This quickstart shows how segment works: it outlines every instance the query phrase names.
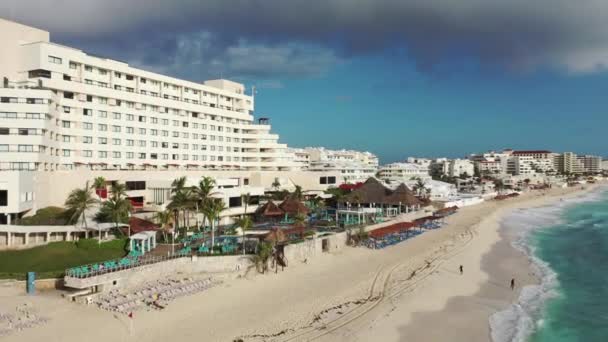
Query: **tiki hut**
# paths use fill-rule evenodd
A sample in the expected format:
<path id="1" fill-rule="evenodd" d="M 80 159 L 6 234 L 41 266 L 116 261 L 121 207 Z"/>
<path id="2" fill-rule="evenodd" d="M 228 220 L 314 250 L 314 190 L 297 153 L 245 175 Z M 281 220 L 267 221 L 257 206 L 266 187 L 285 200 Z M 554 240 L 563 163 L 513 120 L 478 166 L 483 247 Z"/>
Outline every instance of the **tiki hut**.
<path id="1" fill-rule="evenodd" d="M 256 216 L 261 217 L 268 219 L 279 218 L 283 216 L 284 214 L 283 210 L 282 210 L 271 200 L 270 200 L 256 210 Z"/>
<path id="2" fill-rule="evenodd" d="M 303 214 L 306 215 L 309 211 L 307 207 L 300 201 L 293 197 L 289 197 L 283 201 L 278 207 L 286 214 L 290 216 L 295 216 L 299 214 Z"/>
<path id="3" fill-rule="evenodd" d="M 342 200 L 346 202 L 361 204 L 370 204 L 374 203 L 378 204 L 385 203 L 388 197 L 391 193 L 391 190 L 386 187 L 375 178 L 369 178 L 364 184 L 357 189 L 353 191 Z"/>
<path id="4" fill-rule="evenodd" d="M 397 187 L 388 198 L 388 202 L 392 204 L 399 204 L 404 205 L 409 207 L 413 207 L 421 205 L 422 203 L 415 195 L 412 190 L 409 189 L 406 185 L 402 183 L 402 184 Z"/>

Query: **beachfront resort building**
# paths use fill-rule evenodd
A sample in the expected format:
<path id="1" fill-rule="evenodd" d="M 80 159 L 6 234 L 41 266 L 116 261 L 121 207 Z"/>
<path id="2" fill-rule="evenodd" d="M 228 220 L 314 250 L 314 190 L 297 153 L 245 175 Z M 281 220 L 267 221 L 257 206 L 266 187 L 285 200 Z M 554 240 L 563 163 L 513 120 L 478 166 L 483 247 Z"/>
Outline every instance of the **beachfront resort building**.
<path id="1" fill-rule="evenodd" d="M 2 45 L 0 61 L 0 223 L 6 223 L 44 206 L 62 205 L 69 191 L 98 176 L 103 176 L 110 182 L 127 182 L 129 200 L 136 206 L 157 205 L 162 195 L 166 201 L 167 181 L 183 176 L 198 180 L 203 174 L 229 183 L 225 188 L 269 187 L 275 179 L 280 178 L 312 190 L 335 186 L 339 177 L 337 169 L 311 173 L 298 171 L 299 166 L 276 134 L 272 133 L 269 118 L 254 119 L 254 96 L 246 94 L 244 85 L 223 79 L 195 83 L 139 69 L 120 61 L 95 56 L 76 49 L 51 42 L 49 32 L 1 19 Z M 227 198 L 237 197 L 237 191 Z"/>
<path id="2" fill-rule="evenodd" d="M 582 163 L 585 173 L 594 173 L 592 174 L 600 173 L 602 170 L 602 157 L 590 155 L 585 155 L 583 156 L 577 156 L 577 159 Z"/>
<path id="3" fill-rule="evenodd" d="M 369 152 L 365 152 L 352 150 L 332 150 L 321 147 L 307 147 L 305 148 L 290 148 L 286 151 L 293 156 L 295 163 L 303 170 L 307 170 L 313 172 L 336 172 L 341 175 L 338 180 L 338 184 L 363 182 L 369 178 L 375 176 L 378 169 L 378 160 L 377 156 Z"/>
<path id="4" fill-rule="evenodd" d="M 554 156 L 554 166 L 556 170 L 560 173 L 565 174 L 581 174 L 585 171 L 583 162 L 579 159 L 575 153 L 571 152 L 563 152 L 565 153 L 558 154 Z"/>
<path id="5" fill-rule="evenodd" d="M 507 166 L 509 155 L 508 153 L 501 153 L 493 151 L 490 151 L 485 153 L 479 154 L 473 154 L 469 156 L 469 160 L 473 162 L 476 170 L 482 175 L 501 175 L 506 174 L 507 170 Z"/>

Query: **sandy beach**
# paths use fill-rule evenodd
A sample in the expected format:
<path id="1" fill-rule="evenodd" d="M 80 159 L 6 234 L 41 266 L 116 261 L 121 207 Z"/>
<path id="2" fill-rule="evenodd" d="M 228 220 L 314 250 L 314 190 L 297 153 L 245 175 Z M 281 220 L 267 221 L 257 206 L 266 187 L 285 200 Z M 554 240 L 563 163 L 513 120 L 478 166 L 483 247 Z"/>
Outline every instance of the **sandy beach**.
<path id="1" fill-rule="evenodd" d="M 364 248 L 346 248 L 336 253 L 323 255 L 304 262 L 293 259 L 283 272 L 260 275 L 251 273 L 246 277 L 226 280 L 220 285 L 192 296 L 179 298 L 162 311 L 137 312 L 131 323 L 127 317 L 88 306 L 69 303 L 54 291 L 29 297 L 10 285 L 0 285 L 0 311 L 11 310 L 24 303 L 30 303 L 39 314 L 51 320 L 47 323 L 3 337 L 7 341 L 106 341 L 110 338 L 119 341 L 160 341 L 191 338 L 210 341 L 304 341 L 309 340 L 334 341 L 490 341 L 488 317 L 516 299 L 521 286 L 537 281 L 529 267 L 528 259 L 510 246 L 509 238 L 499 229 L 501 217 L 515 208 L 546 205 L 561 198 L 581 194 L 580 187 L 528 193 L 517 198 L 500 201 L 491 201 L 463 209 L 446 220 L 447 225 L 383 250 L 371 250 Z M 510 278 L 516 278 L 517 288 L 513 292 L 509 287 Z M 464 274 L 458 273 L 460 264 L 464 269 Z M 586 186 L 588 192 L 594 186 Z"/>

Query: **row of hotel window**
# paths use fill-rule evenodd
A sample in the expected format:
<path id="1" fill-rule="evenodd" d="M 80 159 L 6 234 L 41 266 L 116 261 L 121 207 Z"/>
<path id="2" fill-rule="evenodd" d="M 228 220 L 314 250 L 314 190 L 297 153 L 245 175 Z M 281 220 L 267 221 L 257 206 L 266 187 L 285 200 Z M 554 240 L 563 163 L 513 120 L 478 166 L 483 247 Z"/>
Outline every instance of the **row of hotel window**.
<path id="1" fill-rule="evenodd" d="M 183 154 L 182 153 L 181 158 L 179 154 L 157 153 L 149 153 L 149 159 L 156 160 L 175 160 L 212 161 L 241 162 L 241 157 L 221 156 L 193 155 Z M 45 151 L 45 147 L 37 145 L 16 145 L 0 144 L 0 152 L 35 152 L 37 153 Z M 127 159 L 133 159 L 137 156 L 138 159 L 147 159 L 147 153 L 124 152 L 116 151 L 111 152 L 112 157 L 117 159 L 125 157 Z M 73 150 L 63 149 L 61 151 L 61 156 L 66 157 L 74 157 Z M 87 158 L 93 158 L 93 150 L 81 150 L 81 156 Z M 109 152 L 107 151 L 97 151 L 97 158 L 108 158 Z M 59 156 L 59 148 L 56 151 L 56 156 Z"/>
<path id="2" fill-rule="evenodd" d="M 250 123 L 249 121 L 232 118 L 222 117 L 224 116 L 196 112 L 186 111 L 184 115 L 181 115 L 179 109 L 172 108 L 154 105 L 141 104 L 139 109 L 144 111 L 150 109 L 152 112 L 168 114 L 166 113 L 182 116 L 191 116 L 192 118 L 207 119 L 214 121 L 223 121 L 234 124 L 246 124 Z M 85 95 L 86 102 L 92 102 L 96 98 L 98 104 L 108 105 L 108 98 L 102 97 L 95 97 L 91 95 Z M 129 101 L 115 100 L 115 107 L 121 107 L 125 104 L 126 108 L 136 108 L 136 103 Z M 75 95 L 73 92 L 64 92 L 63 98 L 73 100 Z M 64 111 L 69 110 L 70 106 L 64 106 Z M 18 98 L 10 98 L 16 100 Z"/>
<path id="3" fill-rule="evenodd" d="M 155 117 L 149 117 L 152 124 L 159 124 L 164 126 L 168 126 L 171 120 L 172 125 L 175 127 L 189 128 L 207 130 L 208 128 L 212 131 L 238 133 L 242 132 L 240 129 L 227 126 L 214 125 L 202 124 L 194 122 L 176 120 L 162 119 Z M 146 123 L 148 117 L 142 115 L 124 114 L 117 112 L 112 112 L 112 119 L 119 120 L 124 116 L 126 121 L 135 121 L 143 123 Z M 82 108 L 83 116 L 93 116 L 93 109 Z M 98 111 L 98 118 L 108 118 L 108 111 Z M 68 114 L 71 113 L 71 107 L 63 106 L 64 113 Z"/>
<path id="4" fill-rule="evenodd" d="M 165 130 L 138 128 L 137 131 L 140 135 L 148 135 L 148 131 L 151 136 L 159 136 L 168 137 L 189 139 L 191 138 L 197 140 L 206 140 L 224 142 L 222 141 L 240 143 L 242 139 L 241 138 L 220 136 L 194 133 L 176 131 L 172 131 L 170 136 L 169 131 Z M 61 127 L 66 128 L 77 128 L 76 122 L 73 122 L 65 120 L 61 120 Z M 85 122 L 81 122 L 81 128 L 85 130 L 93 130 L 93 123 Z M 97 130 L 101 132 L 107 132 L 109 127 L 107 124 L 97 124 Z M 118 133 L 122 133 L 122 126 L 111 125 L 112 132 Z M 135 134 L 135 127 L 130 127 L 126 126 L 124 131 L 128 134 Z M 59 127 L 59 119 L 58 122 Z"/>
<path id="5" fill-rule="evenodd" d="M 199 90 L 189 88 L 162 82 L 164 88 L 171 89 L 177 91 L 181 88 L 183 88 L 185 93 L 191 93 L 195 95 L 199 94 Z M 96 68 L 92 66 L 88 65 L 84 65 L 84 71 L 89 72 L 93 72 L 96 70 L 100 75 L 104 76 L 109 74 L 111 72 L 109 70 L 101 68 Z M 128 74 L 124 74 L 120 72 L 114 71 L 114 77 L 121 79 L 123 78 L 128 81 L 134 81 L 136 77 L 132 75 Z M 149 81 L 151 85 L 156 86 L 160 86 L 161 82 L 154 80 L 149 80 L 145 78 L 139 76 L 139 82 L 146 85 Z M 63 62 L 62 58 L 48 55 L 48 60 L 50 63 L 57 64 L 61 65 Z M 76 70 L 80 65 L 80 63 L 69 61 L 69 69 Z M 209 93 L 202 91 L 203 95 L 217 96 L 217 94 Z M 224 98 L 230 99 L 230 97 L 226 97 Z"/>

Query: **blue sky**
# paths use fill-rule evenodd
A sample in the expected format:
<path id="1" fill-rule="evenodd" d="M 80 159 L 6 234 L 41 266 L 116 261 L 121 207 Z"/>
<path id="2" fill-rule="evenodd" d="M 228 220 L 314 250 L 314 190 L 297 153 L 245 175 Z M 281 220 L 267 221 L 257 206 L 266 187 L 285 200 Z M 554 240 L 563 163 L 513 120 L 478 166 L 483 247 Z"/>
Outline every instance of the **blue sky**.
<path id="1" fill-rule="evenodd" d="M 539 149 L 608 155 L 603 131 L 608 123 L 605 89 L 608 84 L 608 2 L 583 0 L 584 6 L 568 0 L 504 1 L 476 0 L 359 0 L 242 0 L 238 1 L 222 0 L 105 0 L 5 0 L 0 5 L 0 16 L 49 30 L 54 41 L 127 62 L 138 67 L 196 81 L 223 76 L 257 87 L 256 116 L 270 117 L 275 132 L 280 134 L 282 141 L 294 146 L 320 146 L 368 150 L 379 155 L 382 162 L 401 160 L 408 156 L 461 156 L 474 152 L 500 148 Z"/>

